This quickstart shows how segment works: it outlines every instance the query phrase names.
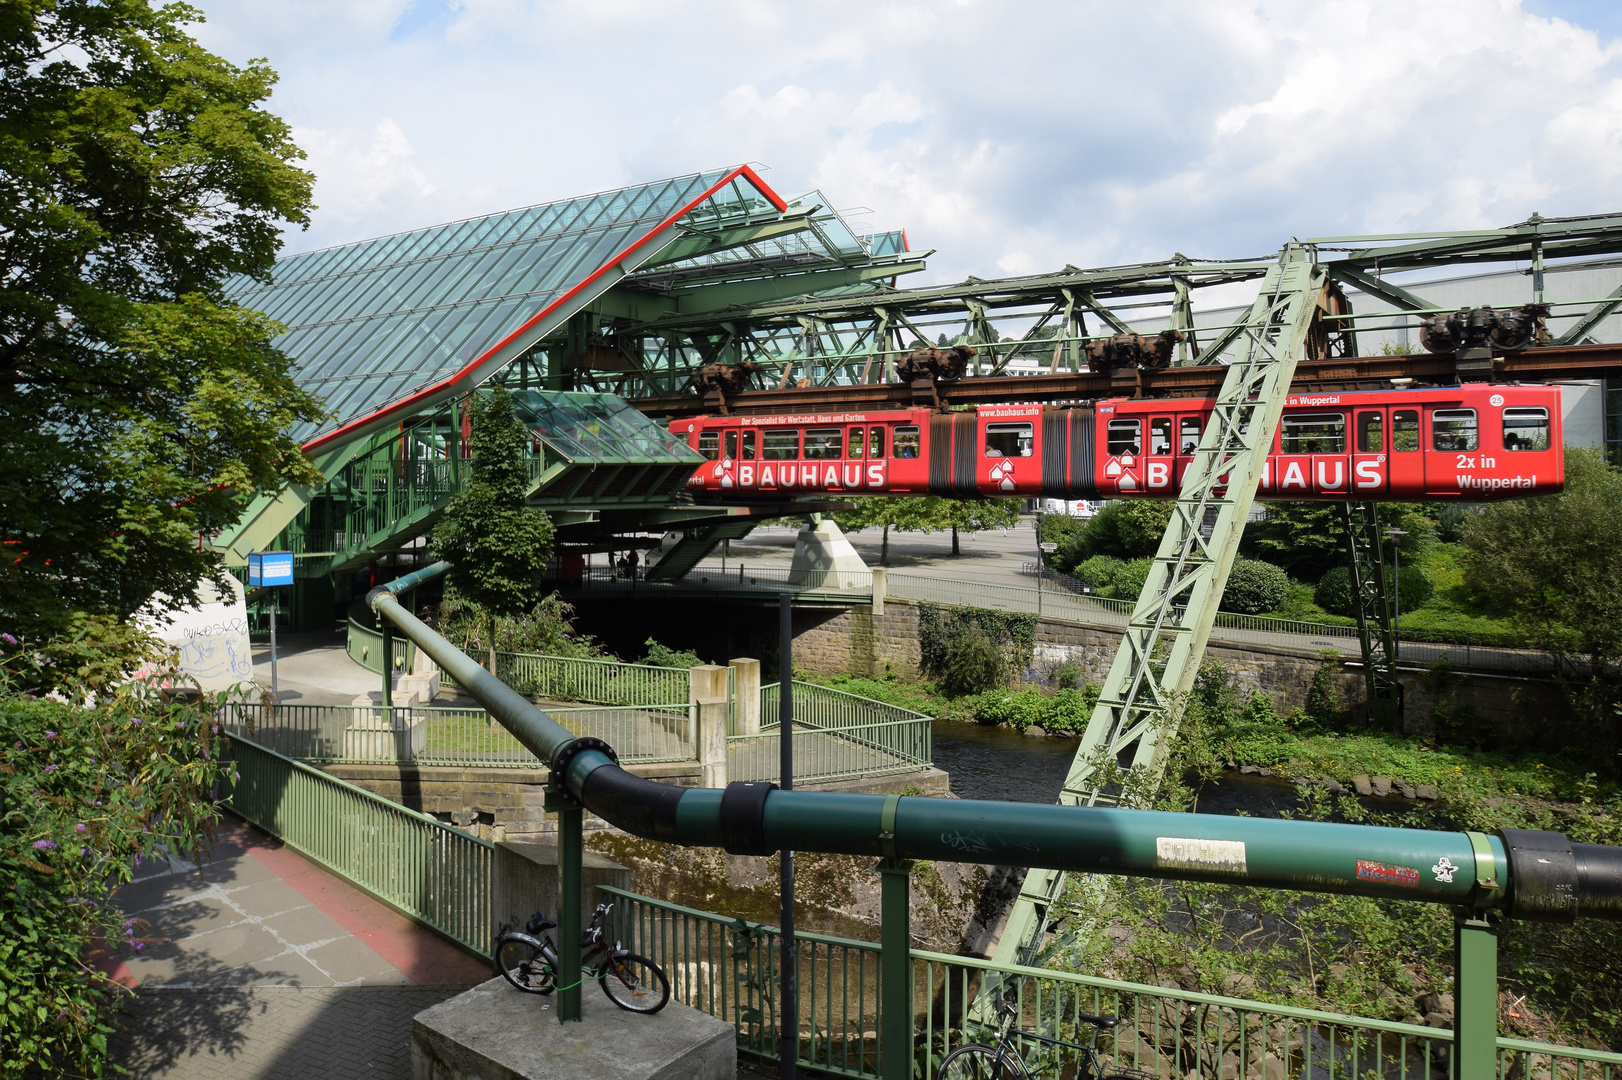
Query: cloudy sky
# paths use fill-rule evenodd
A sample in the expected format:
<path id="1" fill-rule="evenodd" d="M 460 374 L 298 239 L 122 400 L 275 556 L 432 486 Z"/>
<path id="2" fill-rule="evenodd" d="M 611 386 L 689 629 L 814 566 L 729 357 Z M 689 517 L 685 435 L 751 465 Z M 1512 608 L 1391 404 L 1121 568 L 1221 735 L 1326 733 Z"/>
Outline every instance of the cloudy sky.
<path id="1" fill-rule="evenodd" d="M 283 77 L 271 107 L 292 123 L 318 180 L 314 227 L 288 238 L 296 251 L 727 164 L 762 162 L 767 180 L 786 194 L 818 187 L 861 228 L 906 228 L 913 248 L 937 248 L 928 278 L 949 281 L 1163 257 L 1177 250 L 1200 258 L 1268 254 L 1292 236 L 1508 225 L 1538 211 L 1547 216 L 1622 210 L 1622 5 L 1610 0 L 1412 0 L 1044 2 L 805 2 L 646 0 L 202 0 L 201 40 L 234 62 L 264 56 Z"/>

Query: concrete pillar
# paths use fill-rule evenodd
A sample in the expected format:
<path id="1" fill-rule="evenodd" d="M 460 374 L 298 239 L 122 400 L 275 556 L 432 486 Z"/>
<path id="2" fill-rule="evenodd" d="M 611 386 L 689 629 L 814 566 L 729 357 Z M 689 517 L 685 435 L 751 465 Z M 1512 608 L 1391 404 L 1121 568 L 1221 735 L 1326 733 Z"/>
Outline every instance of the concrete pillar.
<path id="1" fill-rule="evenodd" d="M 731 661 L 729 665 L 734 673 L 733 684 L 734 701 L 733 706 L 734 726 L 733 735 L 759 734 L 761 714 L 761 669 L 759 660 L 750 658 L 738 658 Z"/>
<path id="2" fill-rule="evenodd" d="M 872 570 L 872 614 L 877 617 L 882 617 L 884 613 L 884 606 L 887 595 L 887 568 L 875 566 Z"/>
<path id="3" fill-rule="evenodd" d="M 697 754 L 700 767 L 701 787 L 723 788 L 728 784 L 727 755 L 730 703 L 725 696 L 700 699 L 695 705 Z"/>
<path id="4" fill-rule="evenodd" d="M 835 522 L 828 517 L 802 527 L 797 537 L 788 580 L 792 586 L 814 589 L 843 589 L 848 586 L 857 587 L 864 582 L 869 569 Z"/>
<path id="5" fill-rule="evenodd" d="M 708 698 L 723 698 L 727 696 L 727 678 L 728 668 L 717 665 L 706 665 L 690 668 L 689 705 Z"/>

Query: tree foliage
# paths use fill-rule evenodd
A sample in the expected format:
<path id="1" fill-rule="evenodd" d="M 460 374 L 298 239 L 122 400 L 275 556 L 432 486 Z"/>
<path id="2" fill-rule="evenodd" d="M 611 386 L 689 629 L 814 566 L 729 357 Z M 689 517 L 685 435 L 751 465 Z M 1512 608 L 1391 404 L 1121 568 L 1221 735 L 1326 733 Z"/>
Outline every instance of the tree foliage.
<path id="1" fill-rule="evenodd" d="M 1480 604 L 1517 620 L 1526 644 L 1550 653 L 1556 660 L 1563 684 L 1574 707 L 1594 725 L 1595 735 L 1608 743 L 1604 764 L 1614 774 L 1622 770 L 1614 751 L 1622 738 L 1616 710 L 1622 696 L 1615 669 L 1622 660 L 1622 546 L 1616 542 L 1617 523 L 1622 520 L 1622 473 L 1606 461 L 1601 450 L 1565 448 L 1566 487 L 1561 494 L 1491 504 L 1464 521 L 1465 583 Z"/>
<path id="2" fill-rule="evenodd" d="M 107 1060 L 107 1037 L 121 988 L 87 965 L 86 957 L 99 940 L 140 952 L 146 945 L 146 927 L 118 912 L 116 889 L 130 880 L 141 860 L 194 852 L 218 819 L 217 788 L 228 778 L 229 755 L 213 719 L 217 701 L 190 706 L 161 701 L 142 684 L 75 686 L 64 701 L 28 698 L 9 692 L 10 675 L 18 666 L 37 671 L 42 665 L 29 648 L 0 641 L 0 684 L 9 691 L 0 697 L 0 918 L 8 929 L 0 947 L 0 1077 L 101 1074 Z M 96 705 L 82 705 L 89 689 L 97 690 Z"/>
<path id="3" fill-rule="evenodd" d="M 1268 502 L 1265 519 L 1247 524 L 1241 550 L 1247 556 L 1277 565 L 1302 582 L 1316 582 L 1333 567 L 1346 565 L 1348 558 L 1341 504 L 1325 502 Z M 1378 507 L 1382 528 L 1399 528 L 1407 534 L 1401 538 L 1401 554 L 1404 559 L 1420 556 L 1436 536 L 1436 523 L 1420 504 L 1384 503 Z"/>
<path id="4" fill-rule="evenodd" d="M 1276 610 L 1285 598 L 1289 588 L 1289 578 L 1283 570 L 1271 564 L 1257 560 L 1238 558 L 1233 562 L 1224 590 L 1221 604 L 1222 610 L 1246 614 L 1256 614 Z"/>
<path id="5" fill-rule="evenodd" d="M 872 527 L 882 528 L 881 565 L 888 566 L 888 539 L 891 530 L 925 532 L 953 530 L 954 554 L 957 554 L 957 530 L 977 531 L 1008 526 L 1018 521 L 1018 499 L 958 500 L 932 496 L 880 496 L 859 498 L 855 510 L 835 514 L 835 521 L 842 530 L 851 531 Z"/>
<path id="6" fill-rule="evenodd" d="M 1112 500 L 1083 525 L 1070 531 L 1060 542 L 1061 547 L 1053 554 L 1051 565 L 1068 574 L 1086 560 L 1101 555 L 1123 560 L 1130 560 L 1153 556 L 1170 521 L 1174 503 L 1170 500 Z"/>
<path id="7" fill-rule="evenodd" d="M 255 490 L 320 479 L 287 431 L 322 415 L 318 402 L 298 387 L 272 341 L 279 328 L 258 314 L 223 302 L 223 284 L 230 275 L 267 276 L 285 226 L 307 223 L 312 177 L 294 164 L 302 157 L 283 122 L 261 108 L 276 79 L 263 61 L 236 68 L 202 49 L 183 28 L 199 14 L 179 4 L 155 9 L 141 0 L 25 0 L 0 7 L 0 426 L 0 537 L 8 551 L 0 587 L 0 616 L 34 638 L 63 627 L 72 611 L 129 614 L 159 591 L 187 600 L 218 561 L 198 540 L 234 522 Z"/>
<path id="8" fill-rule="evenodd" d="M 1385 568 L 1387 585 L 1394 609 L 1398 614 L 1423 608 L 1434 595 L 1434 585 L 1427 573 L 1420 567 L 1406 564 L 1401 567 L 1399 575 L 1389 563 Z M 1315 587 L 1314 598 L 1319 607 L 1332 614 L 1351 617 L 1356 615 L 1356 605 L 1352 590 L 1350 570 L 1347 566 L 1336 566 L 1326 572 Z"/>

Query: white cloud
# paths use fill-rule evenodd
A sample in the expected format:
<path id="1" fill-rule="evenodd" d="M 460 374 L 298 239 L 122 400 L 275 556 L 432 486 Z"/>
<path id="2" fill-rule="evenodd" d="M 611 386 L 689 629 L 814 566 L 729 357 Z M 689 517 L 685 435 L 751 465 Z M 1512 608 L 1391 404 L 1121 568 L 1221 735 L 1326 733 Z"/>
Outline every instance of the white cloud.
<path id="1" fill-rule="evenodd" d="M 335 242 L 729 163 L 766 161 L 769 181 L 789 193 L 819 186 L 837 206 L 870 206 L 875 227 L 907 227 L 913 246 L 938 248 L 930 276 L 939 280 L 1165 257 L 1175 250 L 1208 257 L 1265 254 L 1293 235 L 1505 224 L 1528 216 L 1619 210 L 1614 180 L 1622 173 L 1622 42 L 1503 0 L 1333 0 L 1318 4 L 1252 2 L 942 4 L 846 0 L 794 5 L 738 0 L 596 0 L 566 4 L 523 0 L 292 0 L 276 5 L 206 2 L 205 41 L 235 61 L 266 54 L 284 77 L 273 106 L 298 127 L 320 180 L 317 221 L 297 247 Z"/>

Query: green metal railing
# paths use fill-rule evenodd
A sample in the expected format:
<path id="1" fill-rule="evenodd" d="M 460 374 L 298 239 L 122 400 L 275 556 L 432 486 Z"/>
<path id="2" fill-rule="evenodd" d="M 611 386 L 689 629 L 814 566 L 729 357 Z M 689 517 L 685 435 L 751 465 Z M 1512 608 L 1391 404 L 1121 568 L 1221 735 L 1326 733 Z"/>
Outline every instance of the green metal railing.
<path id="1" fill-rule="evenodd" d="M 234 736 L 246 736 L 263 746 L 297 760 L 330 763 L 364 763 L 529 768 L 546 767 L 504 728 L 492 723 L 482 708 L 280 705 L 273 711 L 259 705 L 238 704 L 228 713 L 227 730 Z M 624 763 L 697 761 L 695 720 L 686 702 L 633 707 L 591 707 L 552 709 L 548 714 L 576 735 L 599 738 L 617 747 Z"/>
<path id="2" fill-rule="evenodd" d="M 795 680 L 793 684 L 795 721 L 794 752 L 796 782 L 818 782 L 923 770 L 932 764 L 932 719 L 926 715 L 824 686 Z M 780 781 L 778 741 L 780 682 L 761 686 L 761 732 L 728 737 L 728 778 L 733 781 Z"/>
<path id="3" fill-rule="evenodd" d="M 1078 1014 L 1117 1015 L 1122 1025 L 1098 1039 L 1099 1052 L 1115 1065 L 1157 1076 L 1206 1076 L 1240 1080 L 1377 1076 L 1385 1080 L 1427 1080 L 1446 1073 L 1453 1031 L 1036 968 L 999 966 L 988 961 L 914 949 L 910 951 L 913 973 L 913 1016 L 915 1076 L 931 1077 L 946 1053 L 965 1042 L 984 1041 L 987 1033 L 966 1017 L 988 973 L 1001 974 L 1004 986 L 1017 987 L 1021 1029 L 1083 1043 L 1091 1031 Z M 735 1026 L 740 1050 L 775 1061 L 783 1022 L 774 1009 L 780 937 L 776 928 L 725 917 L 611 888 L 602 889 L 615 897 L 619 935 L 628 947 L 653 959 L 668 972 L 674 998 Z M 841 1076 L 878 1076 L 878 1034 L 881 1029 L 880 945 L 801 931 L 798 942 L 800 1062 Z M 1498 1038 L 1499 1078 L 1606 1080 L 1622 1077 L 1622 1054 Z M 1027 1038 L 1021 1048 L 1028 1066 L 1041 1075 L 1059 1075 L 1064 1065 L 1050 1044 Z"/>
<path id="4" fill-rule="evenodd" d="M 231 739 L 236 768 L 228 799 L 230 810 L 296 850 L 478 956 L 488 958 L 492 942 L 490 922 L 493 845 L 238 736 Z"/>
<path id="5" fill-rule="evenodd" d="M 614 660 L 582 659 L 513 652 L 497 652 L 497 677 L 520 693 L 546 700 L 665 707 L 662 703 L 687 700 L 689 692 L 689 674 L 687 669 L 630 663 Z M 445 680 L 453 686 L 455 681 L 447 675 Z"/>
<path id="6" fill-rule="evenodd" d="M 347 653 L 354 662 L 379 675 L 379 684 L 383 670 L 383 636 L 381 630 L 373 625 L 374 617 L 363 601 L 356 601 L 349 610 L 346 643 Z M 410 671 L 414 662 L 415 646 L 401 635 L 391 635 L 391 650 L 393 654 L 393 670 L 402 673 Z"/>

